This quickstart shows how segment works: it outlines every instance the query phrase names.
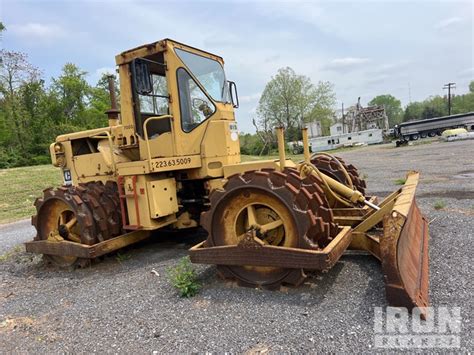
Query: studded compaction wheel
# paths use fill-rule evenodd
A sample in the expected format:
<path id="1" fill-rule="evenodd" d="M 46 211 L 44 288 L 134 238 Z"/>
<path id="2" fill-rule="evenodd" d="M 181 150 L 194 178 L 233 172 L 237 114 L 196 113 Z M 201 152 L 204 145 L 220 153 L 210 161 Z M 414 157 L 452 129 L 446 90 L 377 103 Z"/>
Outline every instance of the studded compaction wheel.
<path id="1" fill-rule="evenodd" d="M 314 180 L 302 180 L 296 170 L 287 169 L 283 172 L 268 169 L 230 176 L 222 190 L 214 190 L 211 195 L 211 209 L 202 216 L 202 225 L 209 233 L 206 245 L 212 246 L 237 245 L 249 230 L 253 230 L 262 243 L 268 245 L 310 249 L 320 249 L 327 245 L 337 233 L 337 228 L 334 223 L 323 192 Z M 302 269 L 287 269 L 271 267 L 239 266 L 217 266 L 222 277 L 235 279 L 244 286 L 276 288 L 285 283 L 297 285 L 306 278 Z"/>
<path id="2" fill-rule="evenodd" d="M 56 189 L 51 188 L 44 190 L 44 196 L 34 201 L 37 213 L 31 220 L 37 231 L 36 240 L 67 241 L 89 245 L 117 236 L 121 233 L 121 221 L 118 206 L 118 194 L 114 182 L 108 182 L 104 185 L 100 182 L 92 182 L 76 186 L 63 186 Z M 44 255 L 45 259 L 61 267 L 84 266 L 89 261 L 71 256 L 66 255 Z"/>
<path id="3" fill-rule="evenodd" d="M 341 166 L 346 170 L 355 189 L 359 191 L 363 194 L 365 194 L 366 183 L 365 180 L 360 177 L 358 170 L 355 166 L 351 164 L 347 164 L 342 158 L 334 156 L 325 155 L 321 155 L 315 154 L 311 159 L 311 163 L 319 170 L 323 173 L 340 182 L 344 184 L 348 184 L 346 176 Z"/>

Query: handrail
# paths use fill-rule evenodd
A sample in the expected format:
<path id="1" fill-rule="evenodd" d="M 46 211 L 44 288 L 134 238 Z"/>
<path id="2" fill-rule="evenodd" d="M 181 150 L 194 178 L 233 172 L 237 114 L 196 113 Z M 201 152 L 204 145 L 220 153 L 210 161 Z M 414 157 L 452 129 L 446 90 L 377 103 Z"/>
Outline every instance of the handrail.
<path id="1" fill-rule="evenodd" d="M 172 120 L 174 116 L 166 114 L 168 115 L 156 116 L 155 116 L 147 118 L 143 124 L 144 134 L 147 150 L 147 158 L 150 170 L 152 170 L 151 157 L 151 153 L 147 128 L 148 123 L 153 120 L 157 120 L 168 119 Z M 173 143 L 173 150 L 174 148 L 174 141 L 173 126 L 172 121 L 170 124 Z"/>

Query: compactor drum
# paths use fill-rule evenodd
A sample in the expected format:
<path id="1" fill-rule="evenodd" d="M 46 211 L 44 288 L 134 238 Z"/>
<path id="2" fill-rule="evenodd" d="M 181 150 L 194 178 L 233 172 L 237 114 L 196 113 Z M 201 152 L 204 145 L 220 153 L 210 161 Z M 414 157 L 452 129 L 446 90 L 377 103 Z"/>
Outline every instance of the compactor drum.
<path id="1" fill-rule="evenodd" d="M 201 223 L 209 235 L 206 241 L 206 247 L 217 246 L 236 245 L 250 236 L 254 239 L 249 242 L 280 247 L 319 250 L 327 246 L 336 235 L 338 231 L 324 194 L 317 181 L 301 178 L 297 170 L 288 168 L 283 171 L 264 169 L 230 176 L 222 190 L 214 190 L 211 195 L 211 209 L 202 215 Z M 304 271 L 300 268 L 279 268 L 250 266 L 218 265 L 218 269 L 222 276 L 235 279 L 243 285 L 277 288 L 284 283 L 299 285 L 305 278 Z"/>
<path id="2" fill-rule="evenodd" d="M 126 51 L 116 56 L 120 83 L 120 108 L 115 97 L 114 80 L 109 81 L 112 108 L 107 112 L 109 127 L 61 135 L 50 146 L 52 163 L 63 171 L 64 185 L 58 188 L 48 188 L 35 203 L 37 213 L 31 220 L 38 233 L 33 241 L 25 243 L 27 251 L 43 254 L 48 261 L 63 267 L 85 266 L 93 259 L 149 237 L 152 231 L 160 229 L 187 229 L 201 225 L 208 233 L 208 238 L 189 250 L 192 262 L 214 264 L 223 277 L 236 280 L 242 285 L 274 289 L 283 284 L 299 285 L 305 278 L 308 270 L 330 270 L 348 248 L 366 251 L 381 261 L 386 282 L 387 298 L 391 306 L 428 306 L 428 227 L 414 200 L 419 173 L 410 173 L 404 186 L 379 202 L 375 196 L 366 196 L 366 184 L 355 167 L 340 158 L 321 153 L 310 156 L 306 130 L 302 130 L 305 161 L 297 163 L 286 159 L 283 129 L 276 129 L 280 159 L 241 163 L 238 131 L 234 114 L 238 99 L 236 84 L 225 78 L 223 58 L 172 40 L 166 39 Z"/>

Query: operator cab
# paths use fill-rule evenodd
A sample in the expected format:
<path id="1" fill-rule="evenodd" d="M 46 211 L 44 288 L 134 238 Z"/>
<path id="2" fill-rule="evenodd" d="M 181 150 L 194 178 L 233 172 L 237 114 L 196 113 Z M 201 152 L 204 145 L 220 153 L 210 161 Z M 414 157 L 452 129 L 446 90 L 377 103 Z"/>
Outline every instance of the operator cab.
<path id="1" fill-rule="evenodd" d="M 179 108 L 180 127 L 183 132 L 189 133 L 217 112 L 219 104 L 231 104 L 234 108 L 238 106 L 237 92 L 235 83 L 226 80 L 222 58 L 178 43 L 170 40 L 164 40 L 122 53 L 122 57 L 128 54 L 134 57 L 130 63 L 134 122 L 137 134 L 143 138 L 145 121 L 151 117 L 171 115 L 177 120 L 176 108 Z M 172 121 L 168 119 L 154 120 L 147 123 L 146 128 L 150 140 L 166 132 L 171 132 Z M 143 52 L 143 48 L 147 49 L 148 55 L 136 57 L 136 55 Z M 173 105 L 178 97 L 178 104 L 173 111 Z"/>

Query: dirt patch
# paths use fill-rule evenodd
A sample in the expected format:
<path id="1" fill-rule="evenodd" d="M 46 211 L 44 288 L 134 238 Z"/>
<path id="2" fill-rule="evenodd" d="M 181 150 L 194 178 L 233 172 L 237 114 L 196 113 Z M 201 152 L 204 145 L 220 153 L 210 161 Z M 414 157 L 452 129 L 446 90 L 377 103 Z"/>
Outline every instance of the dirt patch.
<path id="1" fill-rule="evenodd" d="M 31 318 L 30 317 L 26 317 L 10 318 L 8 317 L 0 323 L 0 331 L 5 332 L 13 331 L 15 329 L 19 329 L 23 330 L 31 328 L 36 322 Z"/>

